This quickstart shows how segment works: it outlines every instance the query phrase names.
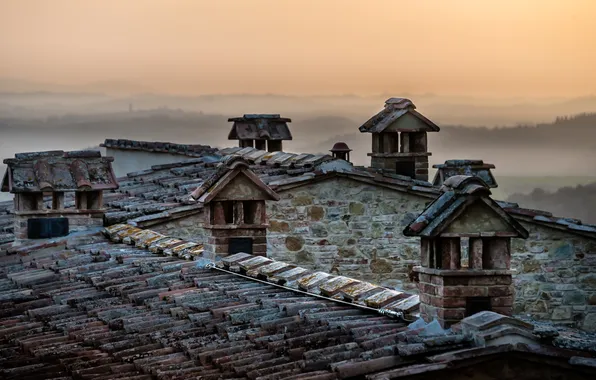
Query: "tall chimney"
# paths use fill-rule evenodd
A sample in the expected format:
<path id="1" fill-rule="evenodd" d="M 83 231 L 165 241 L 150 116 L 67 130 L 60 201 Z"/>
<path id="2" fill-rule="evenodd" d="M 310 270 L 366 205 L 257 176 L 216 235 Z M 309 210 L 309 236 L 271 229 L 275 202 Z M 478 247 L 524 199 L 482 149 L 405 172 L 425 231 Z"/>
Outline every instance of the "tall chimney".
<path id="1" fill-rule="evenodd" d="M 283 151 L 282 140 L 293 140 L 287 123 L 292 121 L 288 118 L 283 118 L 278 114 L 245 114 L 243 117 L 231 118 L 227 120 L 234 123 L 228 137 L 229 140 L 239 140 L 239 145 L 241 148 L 250 147 L 270 152 Z"/>
<path id="2" fill-rule="evenodd" d="M 421 264 L 413 270 L 418 273 L 421 316 L 428 322 L 435 318 L 445 328 L 475 313 L 487 310 L 511 316 L 514 296 L 510 266 L 511 250 L 511 238 L 528 238 L 528 231 L 497 204 L 490 196 L 491 192 L 486 184 L 480 178 L 471 176 L 453 176 L 446 180 L 442 187 L 443 194 L 434 201 L 413 221 L 404 230 L 404 236 L 417 236 L 421 238 Z M 462 245 L 469 247 L 467 260 L 462 260 Z"/>
<path id="3" fill-rule="evenodd" d="M 409 99 L 401 98 L 391 98 L 386 101 L 384 109 L 370 119 L 359 128 L 360 132 L 372 134 L 372 152 L 367 155 L 371 157 L 371 167 L 382 171 L 406 176 L 421 180 L 428 181 L 428 157 L 432 154 L 428 152 L 427 141 L 427 132 L 436 132 L 440 130 L 438 126 L 415 110 L 415 106 Z"/>
<path id="4" fill-rule="evenodd" d="M 118 185 L 111 164 L 113 157 L 102 157 L 99 151 L 48 151 L 46 152 L 24 153 L 16 154 L 14 159 L 3 160 L 8 167 L 2 182 L 2 191 L 14 193 L 15 211 L 15 223 L 14 232 L 16 240 L 50 238 L 68 235 L 71 231 L 77 231 L 103 226 L 103 191 L 117 189 Z M 65 207 L 65 196 L 71 192 L 75 201 L 74 209 Z M 51 204 L 46 208 L 43 196 L 51 197 Z"/>

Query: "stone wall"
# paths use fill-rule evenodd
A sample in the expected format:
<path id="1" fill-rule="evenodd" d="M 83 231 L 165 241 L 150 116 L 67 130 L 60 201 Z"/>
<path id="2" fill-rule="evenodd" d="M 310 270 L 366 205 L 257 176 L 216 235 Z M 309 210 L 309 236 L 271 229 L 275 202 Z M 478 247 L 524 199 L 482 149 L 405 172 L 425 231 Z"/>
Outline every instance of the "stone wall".
<path id="1" fill-rule="evenodd" d="M 267 213 L 269 218 L 268 255 L 274 259 L 298 264 L 315 270 L 344 275 L 394 288 L 417 292 L 417 288 L 411 277 L 411 268 L 419 264 L 420 247 L 419 239 L 403 237 L 402 231 L 407 224 L 421 213 L 429 200 L 422 197 L 364 184 L 346 178 L 338 178 L 282 192 L 280 202 L 267 202 Z M 596 331 L 596 242 L 570 233 L 528 223 L 523 223 L 530 233 L 528 240 L 512 239 L 513 256 L 511 266 L 514 273 L 515 297 L 514 314 L 529 314 L 534 318 L 569 324 L 590 331 Z M 464 246 L 463 259 L 467 258 L 467 250 Z"/>
<path id="2" fill-rule="evenodd" d="M 512 244 L 512 269 L 517 270 L 514 276 L 515 294 L 514 314 L 527 314 L 536 319 L 544 319 L 568 324 L 590 331 L 596 331 L 596 241 L 554 229 L 527 223 L 522 223 L 530 233 L 528 240 L 513 239 Z"/>
<path id="3" fill-rule="evenodd" d="M 205 242 L 207 234 L 206 230 L 203 227 L 203 220 L 204 214 L 200 213 L 183 218 L 160 224 L 147 227 L 152 230 L 168 236 L 177 237 L 182 239 L 200 243 Z"/>
<path id="4" fill-rule="evenodd" d="M 410 280 L 411 268 L 419 263 L 419 239 L 403 237 L 403 228 L 424 209 L 429 199 L 362 183 L 346 178 L 337 178 L 278 193 L 282 198 L 276 202 L 267 202 L 267 214 L 269 218 L 268 245 L 268 256 L 277 260 L 291 262 L 316 270 L 344 275 L 376 283 L 385 286 L 413 290 L 417 286 Z"/>

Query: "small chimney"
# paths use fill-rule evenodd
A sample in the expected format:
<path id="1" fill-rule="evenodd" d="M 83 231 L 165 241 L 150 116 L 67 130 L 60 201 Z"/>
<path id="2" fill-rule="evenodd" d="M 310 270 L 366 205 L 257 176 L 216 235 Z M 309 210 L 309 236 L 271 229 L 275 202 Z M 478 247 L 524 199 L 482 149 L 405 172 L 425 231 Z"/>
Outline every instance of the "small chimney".
<path id="1" fill-rule="evenodd" d="M 410 223 L 404 230 L 404 236 L 417 236 L 421 238 L 421 264 L 413 270 L 418 273 L 421 316 L 428 322 L 435 318 L 445 328 L 469 316 L 482 311 L 491 311 L 511 316 L 514 297 L 514 291 L 510 267 L 511 251 L 511 238 L 528 238 L 528 231 L 497 204 L 491 197 L 489 188 L 480 178 L 472 176 L 453 176 L 446 180 L 442 187 L 443 194 L 430 204 L 419 217 Z M 462 260 L 462 245 L 468 247 L 468 260 Z"/>
<path id="2" fill-rule="evenodd" d="M 250 147 L 270 152 L 283 151 L 282 140 L 293 140 L 287 123 L 292 121 L 288 118 L 283 118 L 278 114 L 245 114 L 243 117 L 231 118 L 227 120 L 234 123 L 228 137 L 229 140 L 239 140 L 239 145 L 241 148 Z"/>
<path id="3" fill-rule="evenodd" d="M 344 160 L 350 162 L 350 152 L 352 151 L 345 142 L 336 142 L 330 151 L 331 153 L 332 151 L 332 156 L 335 158 Z"/>
<path id="4" fill-rule="evenodd" d="M 14 232 L 16 240 L 50 238 L 68 235 L 72 231 L 77 231 L 103 226 L 103 191 L 117 189 L 118 185 L 111 166 L 112 157 L 102 157 L 99 151 L 48 151 L 44 152 L 24 153 L 16 154 L 14 159 L 3 160 L 8 167 L 2 182 L 2 191 L 14 193 L 15 211 L 15 223 Z M 74 208 L 65 208 L 65 196 L 71 192 L 75 201 Z M 46 208 L 43 196 L 51 197 L 51 204 Z"/>
<path id="5" fill-rule="evenodd" d="M 267 228 L 266 201 L 279 200 L 279 196 L 255 174 L 250 169 L 249 164 L 241 155 L 231 155 L 225 157 L 218 165 L 216 171 L 198 188 L 191 195 L 192 199 L 205 205 L 204 224 L 206 239 L 203 255 L 212 259 L 241 252 L 259 256 L 267 256 Z"/>
<path id="6" fill-rule="evenodd" d="M 370 119 L 359 128 L 360 132 L 372 134 L 372 152 L 367 155 L 371 157 L 371 167 L 385 172 L 408 176 L 420 180 L 428 181 L 428 157 L 432 154 L 428 152 L 427 141 L 427 132 L 436 132 L 440 130 L 437 125 L 416 111 L 416 107 L 409 99 L 401 98 L 391 98 L 386 101 L 384 109 Z"/>
<path id="7" fill-rule="evenodd" d="M 479 177 L 491 188 L 496 188 L 498 185 L 491 171 L 496 167 L 492 164 L 485 163 L 481 160 L 459 159 L 454 160 L 448 160 L 443 164 L 439 164 L 433 165 L 433 168 L 438 169 L 435 175 L 433 182 L 433 186 L 440 186 L 449 178 L 456 175 L 462 175 Z"/>

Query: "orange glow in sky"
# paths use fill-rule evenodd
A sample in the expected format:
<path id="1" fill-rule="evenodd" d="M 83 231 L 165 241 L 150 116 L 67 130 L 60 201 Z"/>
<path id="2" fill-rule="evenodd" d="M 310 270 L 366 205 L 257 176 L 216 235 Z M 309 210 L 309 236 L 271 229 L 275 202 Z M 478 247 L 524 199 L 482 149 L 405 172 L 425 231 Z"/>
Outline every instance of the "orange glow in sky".
<path id="1" fill-rule="evenodd" d="M 174 93 L 248 93 L 335 94 L 424 93 L 529 96 L 547 95 L 576 96 L 594 93 L 596 88 L 596 0 L 418 0 L 206 0 L 0 0 L 0 77 L 66 84 L 79 84 L 97 81 L 124 81 L 143 85 L 153 90 Z"/>

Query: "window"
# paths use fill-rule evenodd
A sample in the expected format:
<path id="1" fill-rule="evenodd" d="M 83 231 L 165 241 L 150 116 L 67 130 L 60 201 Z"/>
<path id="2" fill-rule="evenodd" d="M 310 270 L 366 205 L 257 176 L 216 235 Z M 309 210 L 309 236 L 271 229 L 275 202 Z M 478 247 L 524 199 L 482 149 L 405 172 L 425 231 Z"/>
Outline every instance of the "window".
<path id="1" fill-rule="evenodd" d="M 482 311 L 491 311 L 491 303 L 489 297 L 467 297 L 466 300 L 466 317 L 467 317 Z"/>
<path id="2" fill-rule="evenodd" d="M 256 224 L 256 213 L 257 209 L 255 201 L 244 201 L 243 204 L 244 221 L 242 221 L 246 224 Z"/>
<path id="3" fill-rule="evenodd" d="M 227 224 L 233 224 L 234 222 L 234 202 L 232 201 L 223 201 L 222 204 L 224 212 L 224 217 L 226 225 Z"/>

